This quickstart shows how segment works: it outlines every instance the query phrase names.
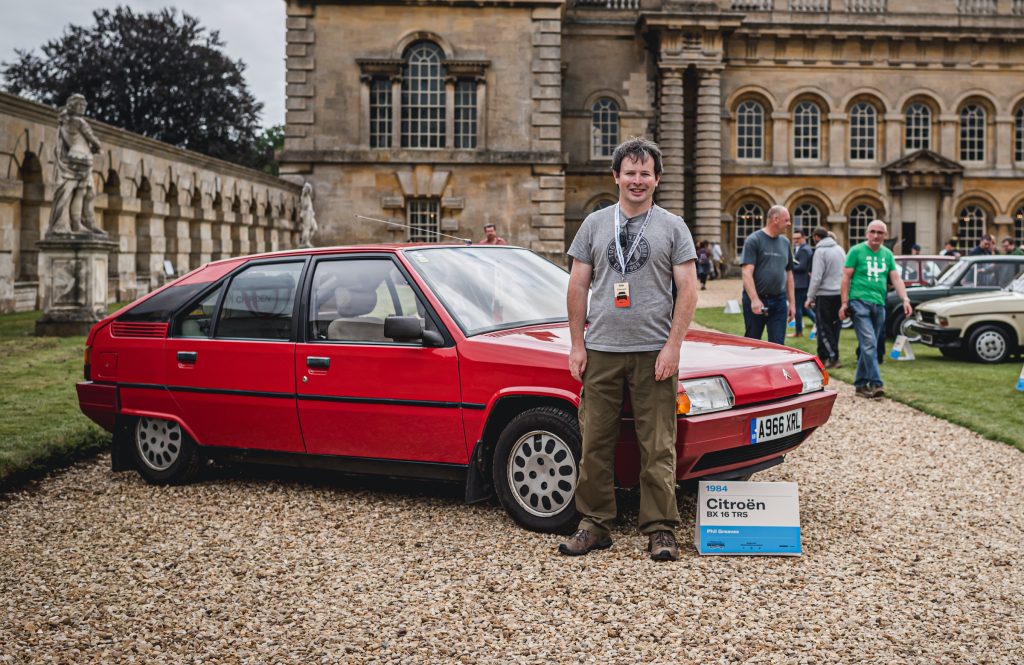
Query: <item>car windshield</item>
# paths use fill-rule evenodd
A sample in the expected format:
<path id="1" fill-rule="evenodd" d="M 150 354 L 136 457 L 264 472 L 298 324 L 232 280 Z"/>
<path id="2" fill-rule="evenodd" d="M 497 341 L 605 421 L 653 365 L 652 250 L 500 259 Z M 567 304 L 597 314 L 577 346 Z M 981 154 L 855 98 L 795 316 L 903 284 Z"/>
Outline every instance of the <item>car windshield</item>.
<path id="1" fill-rule="evenodd" d="M 468 247 L 438 247 L 408 250 L 406 254 L 410 262 L 423 277 L 467 336 L 528 325 L 567 321 L 566 298 L 568 275 L 566 271 L 526 249 L 507 247 Z"/>
<path id="2" fill-rule="evenodd" d="M 947 266 L 937 278 L 935 281 L 935 286 L 954 286 L 961 273 L 961 268 L 965 263 L 962 261 L 954 261 Z"/>
<path id="3" fill-rule="evenodd" d="M 1024 295 L 1024 273 L 1020 274 L 1007 288 L 1011 291 L 1018 294 Z"/>

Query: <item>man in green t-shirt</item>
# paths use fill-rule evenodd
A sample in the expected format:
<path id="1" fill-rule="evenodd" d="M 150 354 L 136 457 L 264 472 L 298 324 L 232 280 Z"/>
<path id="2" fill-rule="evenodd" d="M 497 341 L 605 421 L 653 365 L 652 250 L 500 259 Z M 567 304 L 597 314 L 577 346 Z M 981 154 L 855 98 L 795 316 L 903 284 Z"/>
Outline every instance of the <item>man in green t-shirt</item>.
<path id="1" fill-rule="evenodd" d="M 877 344 L 884 327 L 887 278 L 891 281 L 901 299 L 905 317 L 911 316 L 912 308 L 892 253 L 883 243 L 887 235 L 887 225 L 880 220 L 873 220 L 867 228 L 867 240 L 853 247 L 848 252 L 843 272 L 839 318 L 844 319 L 848 310 L 852 317 L 860 349 L 855 375 L 855 388 L 858 395 L 869 398 L 882 396 L 884 392 L 877 355 Z"/>

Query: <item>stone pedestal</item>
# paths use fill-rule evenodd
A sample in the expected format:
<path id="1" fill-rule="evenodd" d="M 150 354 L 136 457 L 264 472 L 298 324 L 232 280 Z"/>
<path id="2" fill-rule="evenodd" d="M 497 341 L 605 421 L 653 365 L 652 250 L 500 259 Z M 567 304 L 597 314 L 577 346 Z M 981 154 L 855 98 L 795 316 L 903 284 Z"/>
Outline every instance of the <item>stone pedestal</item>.
<path id="1" fill-rule="evenodd" d="M 35 244 L 39 248 L 38 267 L 43 290 L 43 316 L 36 321 L 36 334 L 42 336 L 62 336 L 85 335 L 93 324 L 99 321 L 106 315 L 109 259 L 111 253 L 117 249 L 117 243 L 94 236 L 68 235 L 48 238 Z"/>

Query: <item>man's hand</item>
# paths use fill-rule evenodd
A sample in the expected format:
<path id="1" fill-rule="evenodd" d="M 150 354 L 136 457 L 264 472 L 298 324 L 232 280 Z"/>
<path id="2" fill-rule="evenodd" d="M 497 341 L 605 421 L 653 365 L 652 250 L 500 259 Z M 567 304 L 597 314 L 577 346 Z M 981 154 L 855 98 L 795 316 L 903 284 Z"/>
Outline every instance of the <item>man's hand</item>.
<path id="1" fill-rule="evenodd" d="M 574 345 L 570 350 L 569 359 L 569 367 L 572 377 L 576 380 L 582 382 L 587 362 L 587 355 L 585 347 L 581 345 L 579 346 Z"/>
<path id="2" fill-rule="evenodd" d="M 763 303 L 759 299 L 755 298 L 751 300 L 751 311 L 756 315 L 762 314 L 763 308 Z"/>
<path id="3" fill-rule="evenodd" d="M 913 311 L 913 308 L 910 302 L 909 298 L 904 298 L 902 303 L 903 307 L 903 311 L 906 318 L 910 318 Z"/>
<path id="4" fill-rule="evenodd" d="M 679 370 L 680 350 L 680 346 L 669 343 L 665 345 L 659 353 L 655 365 L 655 381 L 661 381 L 678 374 Z"/>
<path id="5" fill-rule="evenodd" d="M 843 303 L 841 306 L 838 313 L 838 317 L 840 321 L 844 320 L 847 316 L 847 304 Z"/>
<path id="6" fill-rule="evenodd" d="M 804 308 L 807 309 L 813 309 L 815 304 L 815 300 L 813 298 L 809 298 L 805 301 Z"/>
<path id="7" fill-rule="evenodd" d="M 787 321 L 791 321 L 795 320 L 796 311 L 794 302 L 790 301 L 787 308 Z"/>

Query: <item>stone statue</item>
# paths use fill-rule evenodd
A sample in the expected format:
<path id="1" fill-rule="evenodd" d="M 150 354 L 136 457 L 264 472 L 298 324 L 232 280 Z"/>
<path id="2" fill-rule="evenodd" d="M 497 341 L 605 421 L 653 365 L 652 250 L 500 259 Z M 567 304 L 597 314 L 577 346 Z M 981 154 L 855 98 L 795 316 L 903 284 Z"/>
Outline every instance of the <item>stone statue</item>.
<path id="1" fill-rule="evenodd" d="M 93 155 L 99 152 L 101 147 L 84 116 L 87 104 L 85 97 L 80 94 L 72 94 L 59 114 L 58 139 L 54 151 L 55 175 L 55 192 L 46 238 L 58 235 L 92 235 L 104 237 L 108 234 L 96 226 L 93 205 L 95 194 L 92 176 Z"/>
<path id="2" fill-rule="evenodd" d="M 318 229 L 312 199 L 312 185 L 308 182 L 303 185 L 300 200 L 300 210 L 299 214 L 300 230 L 300 236 L 299 247 L 304 248 L 313 247 L 312 239 Z"/>

